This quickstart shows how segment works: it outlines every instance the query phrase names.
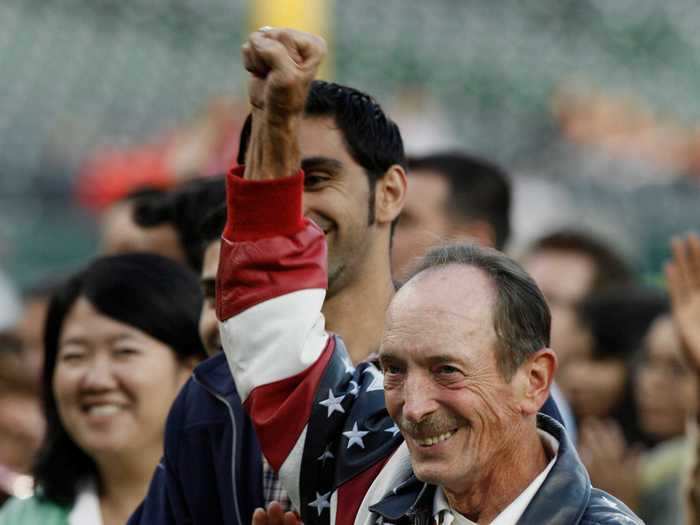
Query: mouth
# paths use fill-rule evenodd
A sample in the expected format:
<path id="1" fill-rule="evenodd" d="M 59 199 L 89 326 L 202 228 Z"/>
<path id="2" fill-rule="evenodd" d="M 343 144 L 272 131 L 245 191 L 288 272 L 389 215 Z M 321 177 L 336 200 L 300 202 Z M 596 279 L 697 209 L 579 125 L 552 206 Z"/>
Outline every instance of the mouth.
<path id="1" fill-rule="evenodd" d="M 431 447 L 448 440 L 456 433 L 458 429 L 455 429 L 448 432 L 445 432 L 435 436 L 431 436 L 426 438 L 413 438 L 418 445 L 422 447 Z"/>
<path id="2" fill-rule="evenodd" d="M 108 417 L 114 415 L 123 410 L 123 406 L 119 404 L 113 403 L 95 403 L 91 404 L 86 404 L 81 407 L 82 412 L 89 416 L 102 417 Z"/>

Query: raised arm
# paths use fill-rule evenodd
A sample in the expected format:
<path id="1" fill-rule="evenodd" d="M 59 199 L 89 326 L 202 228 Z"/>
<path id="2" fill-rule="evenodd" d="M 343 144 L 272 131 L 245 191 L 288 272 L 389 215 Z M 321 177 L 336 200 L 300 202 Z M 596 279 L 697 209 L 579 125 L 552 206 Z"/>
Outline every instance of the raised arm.
<path id="1" fill-rule="evenodd" d="M 351 523 L 358 510 L 361 498 L 400 441 L 400 435 L 385 411 L 381 375 L 374 365 L 365 364 L 354 370 L 340 339 L 325 332 L 322 311 L 327 278 L 325 237 L 320 229 L 302 216 L 303 179 L 296 140 L 306 95 L 324 48 L 319 39 L 291 30 L 270 30 L 253 34 L 243 49 L 245 66 L 253 73 L 250 90 L 253 107 L 253 128 L 246 166 L 234 169 L 228 178 L 228 219 L 223 236 L 217 283 L 217 307 L 223 346 L 240 395 L 256 429 L 263 453 L 279 474 L 304 523 L 345 523 L 336 514 Z"/>

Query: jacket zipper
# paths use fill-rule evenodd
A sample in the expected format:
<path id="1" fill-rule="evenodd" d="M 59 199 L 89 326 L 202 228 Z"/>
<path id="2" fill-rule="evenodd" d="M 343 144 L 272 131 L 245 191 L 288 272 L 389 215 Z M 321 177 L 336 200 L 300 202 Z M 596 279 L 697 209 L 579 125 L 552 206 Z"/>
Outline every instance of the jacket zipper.
<path id="1" fill-rule="evenodd" d="M 245 525 L 241 518 L 237 499 L 236 482 L 236 442 L 237 436 L 236 427 L 236 423 L 232 408 L 229 402 L 222 396 L 205 385 L 193 374 L 192 376 L 195 382 L 204 388 L 208 392 L 225 405 L 228 411 L 232 426 L 232 457 L 231 461 L 232 471 L 232 478 L 233 500 L 236 517 L 240 525 Z"/>

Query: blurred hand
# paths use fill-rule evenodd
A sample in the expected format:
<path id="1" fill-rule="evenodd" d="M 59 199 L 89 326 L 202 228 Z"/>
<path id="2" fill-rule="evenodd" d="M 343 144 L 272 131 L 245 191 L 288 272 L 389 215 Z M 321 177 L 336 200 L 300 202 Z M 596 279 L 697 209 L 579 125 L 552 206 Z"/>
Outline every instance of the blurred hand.
<path id="1" fill-rule="evenodd" d="M 634 510 L 638 504 L 640 474 L 639 470 L 640 450 L 636 448 L 629 448 L 619 425 L 615 421 L 590 418 L 583 421 L 579 428 L 579 454 L 589 473 L 593 485 L 617 497 Z"/>
<path id="2" fill-rule="evenodd" d="M 682 340 L 682 345 L 690 366 L 692 367 L 696 374 L 700 374 L 700 237 L 694 234 L 690 234 L 684 238 L 674 239 L 672 245 L 673 259 L 666 265 L 666 273 L 672 306 L 672 315 Z"/>
<path id="3" fill-rule="evenodd" d="M 267 511 L 261 508 L 256 509 L 253 515 L 252 521 L 252 525 L 299 525 L 302 523 L 297 514 L 293 512 L 284 512 L 281 505 L 277 502 L 271 502 L 268 507 Z"/>
<path id="4" fill-rule="evenodd" d="M 255 108 L 264 110 L 268 120 L 283 121 L 291 116 L 302 115 L 310 85 L 326 52 L 325 40 L 317 36 L 293 29 L 277 28 L 263 28 L 252 33 L 242 47 L 243 64 L 252 75 L 249 87 L 250 104 Z"/>

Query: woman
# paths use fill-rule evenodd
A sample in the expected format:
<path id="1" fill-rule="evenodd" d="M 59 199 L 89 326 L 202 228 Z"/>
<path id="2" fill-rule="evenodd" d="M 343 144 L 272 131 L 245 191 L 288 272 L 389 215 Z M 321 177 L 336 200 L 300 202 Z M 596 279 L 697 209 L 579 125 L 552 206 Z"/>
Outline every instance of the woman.
<path id="1" fill-rule="evenodd" d="M 150 479 L 162 453 L 164 423 L 170 406 L 195 364 L 205 354 L 198 336 L 198 318 L 202 303 L 201 293 L 195 276 L 175 262 L 152 254 L 129 254 L 98 259 L 72 279 L 51 299 L 45 327 L 45 367 L 43 375 L 43 403 L 47 418 L 47 434 L 34 469 L 36 493 L 30 499 L 10 501 L 0 512 L 0 524 L 89 525 L 123 525 L 145 495 Z"/>

